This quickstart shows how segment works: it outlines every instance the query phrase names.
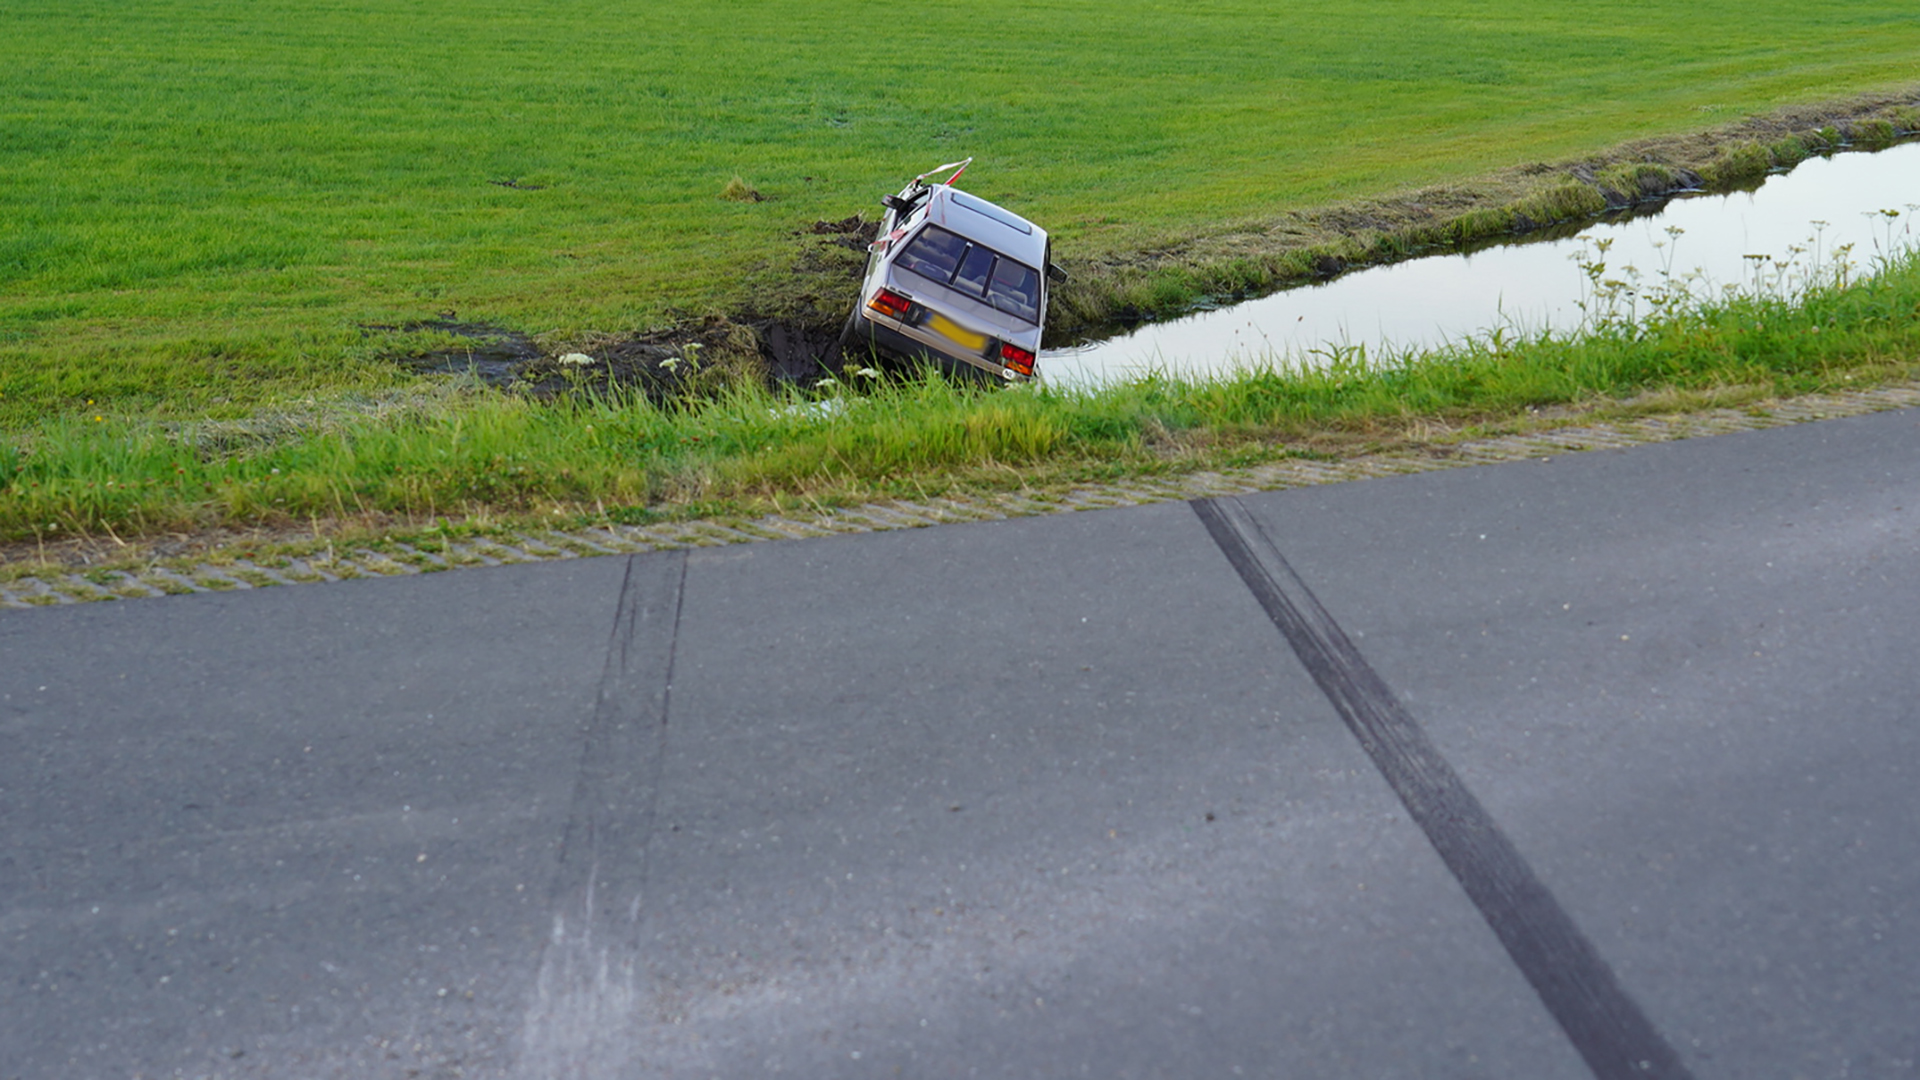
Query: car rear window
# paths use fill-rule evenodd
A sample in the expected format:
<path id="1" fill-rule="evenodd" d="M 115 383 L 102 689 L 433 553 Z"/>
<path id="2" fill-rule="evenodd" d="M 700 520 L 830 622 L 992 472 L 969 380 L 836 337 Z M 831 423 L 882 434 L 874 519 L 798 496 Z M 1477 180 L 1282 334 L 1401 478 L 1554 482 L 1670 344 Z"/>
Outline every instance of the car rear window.
<path id="1" fill-rule="evenodd" d="M 1001 311 L 1037 325 L 1039 312 L 1039 275 L 1034 269 L 935 225 L 929 225 L 910 240 L 894 264 L 967 294 L 981 298 Z"/>

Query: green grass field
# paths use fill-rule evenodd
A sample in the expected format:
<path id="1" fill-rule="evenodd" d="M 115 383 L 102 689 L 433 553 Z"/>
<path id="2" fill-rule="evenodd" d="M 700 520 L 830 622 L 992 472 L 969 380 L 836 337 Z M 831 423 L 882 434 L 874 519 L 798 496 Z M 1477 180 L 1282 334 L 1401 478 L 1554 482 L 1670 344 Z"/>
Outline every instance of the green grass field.
<path id="1" fill-rule="evenodd" d="M 804 225 L 866 209 L 908 174 L 966 153 L 980 158 L 968 181 L 1055 229 L 1066 260 L 1148 248 L 1223 223 L 1406 188 L 1920 78 L 1920 12 L 1905 0 L 1575 7 L 1554 0 L 1061 2 L 899 8 L 831 0 L 612 5 L 561 0 L 15 0 L 0 10 L 0 422 L 102 409 L 183 417 L 242 411 L 277 398 L 397 382 L 361 329 L 447 312 L 554 336 L 631 331 L 690 314 L 744 310 L 781 286 Z M 716 196 L 736 173 L 770 197 L 763 203 L 727 203 Z"/>
<path id="2" fill-rule="evenodd" d="M 364 510 L 413 513 L 557 500 L 579 505 L 778 489 L 868 454 L 827 446 L 776 466 L 701 454 L 664 467 L 667 427 L 605 452 L 606 467 L 567 466 L 579 417 L 570 410 L 425 392 L 391 360 L 400 338 L 376 329 L 450 313 L 531 333 L 553 346 L 696 319 L 847 299 L 797 273 L 811 222 L 867 211 L 907 175 L 965 154 L 979 158 L 967 185 L 1048 225 L 1068 264 L 1119 260 L 1246 223 L 1587 154 L 1645 136 L 1684 134 L 1787 106 L 1920 83 L 1920 12 L 1905 0 L 1575 7 L 1553 0 L 1055 1 L 901 8 L 833 0 L 611 5 L 570 0 L 14 0 L 0 9 L 0 448 L 3 531 L 147 529 Z M 367 419 L 360 446 L 442 425 L 493 430 L 497 446 L 455 479 L 368 486 L 349 453 L 307 492 L 264 472 L 255 497 L 225 498 L 207 468 L 272 469 L 271 454 L 313 452 L 296 469 L 317 476 L 326 437 L 208 448 L 178 434 L 206 422 L 306 415 L 335 439 L 338 414 L 427 393 L 431 417 Z M 1143 425 L 1210 423 L 1184 403 L 1167 414 L 1113 407 L 1089 430 L 1056 417 L 1001 446 L 998 424 L 1030 406 L 990 403 L 937 453 L 898 462 L 951 470 L 1008 457 L 1032 462 L 1096 429 L 1137 447 Z M 112 482 L 164 489 L 177 476 L 172 494 L 128 501 L 74 495 Z M 718 198 L 736 175 L 768 196 L 760 203 Z M 433 471 L 396 448 L 383 476 Z M 539 462 L 488 481 L 489 460 Z"/>

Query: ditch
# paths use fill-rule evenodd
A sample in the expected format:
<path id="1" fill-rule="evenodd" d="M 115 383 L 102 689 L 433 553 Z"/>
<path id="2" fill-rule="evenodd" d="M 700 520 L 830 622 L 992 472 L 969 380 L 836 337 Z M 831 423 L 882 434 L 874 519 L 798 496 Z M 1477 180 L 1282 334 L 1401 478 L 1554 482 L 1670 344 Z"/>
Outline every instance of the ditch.
<path id="1" fill-rule="evenodd" d="M 1720 195 L 1683 193 L 1662 202 L 1467 250 L 1363 268 L 1245 302 L 1209 306 L 1181 318 L 1141 324 L 1123 333 L 1042 353 L 1042 368 L 1056 385 L 1101 384 L 1156 371 L 1191 378 L 1222 375 L 1251 366 L 1314 367 L 1341 360 L 1380 362 L 1408 352 L 1437 350 L 1466 340 L 1578 329 L 1603 304 L 1623 315 L 1681 293 L 1703 300 L 1730 288 L 1779 293 L 1826 275 L 1866 270 L 1913 242 L 1920 203 L 1920 142 L 1879 151 L 1810 158 L 1791 171 L 1768 176 L 1751 189 Z"/>

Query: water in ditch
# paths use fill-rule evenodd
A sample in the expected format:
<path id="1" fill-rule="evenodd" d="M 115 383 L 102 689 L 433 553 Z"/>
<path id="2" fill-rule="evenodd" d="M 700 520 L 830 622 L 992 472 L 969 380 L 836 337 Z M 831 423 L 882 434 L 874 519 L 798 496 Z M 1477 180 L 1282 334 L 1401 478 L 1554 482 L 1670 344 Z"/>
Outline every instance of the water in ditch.
<path id="1" fill-rule="evenodd" d="M 1920 237 L 1920 143 L 1909 143 L 1876 153 L 1848 153 L 1807 160 L 1789 173 L 1773 175 L 1752 192 L 1675 198 L 1658 211 L 1594 223 L 1574 236 L 1502 244 L 1466 254 L 1436 255 L 1353 272 L 1325 282 L 1138 328 L 1117 337 L 1043 353 L 1042 370 L 1055 385 L 1101 383 L 1157 371 L 1192 376 L 1223 374 L 1251 365 L 1318 365 L 1337 355 L 1376 359 L 1501 332 L 1509 336 L 1542 329 L 1575 330 L 1594 300 L 1594 283 L 1580 264 L 1604 261 L 1607 280 L 1654 286 L 1681 281 L 1696 298 L 1725 290 L 1789 286 L 1842 259 L 1860 270 Z"/>

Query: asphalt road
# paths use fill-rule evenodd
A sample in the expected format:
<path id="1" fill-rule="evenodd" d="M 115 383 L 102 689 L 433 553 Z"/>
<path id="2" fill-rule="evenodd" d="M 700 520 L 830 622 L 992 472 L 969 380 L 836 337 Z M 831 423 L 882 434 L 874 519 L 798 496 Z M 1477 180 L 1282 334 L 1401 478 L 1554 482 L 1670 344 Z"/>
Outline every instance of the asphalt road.
<path id="1" fill-rule="evenodd" d="M 861 536 L 583 560 L 331 585 L 0 613 L 0 1077 L 1529 1077 L 1920 1077 L 1920 414 L 1907 410 L 1733 436 L 1245 497 Z"/>

